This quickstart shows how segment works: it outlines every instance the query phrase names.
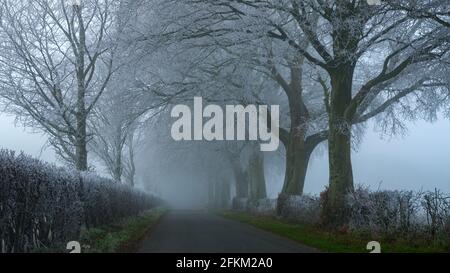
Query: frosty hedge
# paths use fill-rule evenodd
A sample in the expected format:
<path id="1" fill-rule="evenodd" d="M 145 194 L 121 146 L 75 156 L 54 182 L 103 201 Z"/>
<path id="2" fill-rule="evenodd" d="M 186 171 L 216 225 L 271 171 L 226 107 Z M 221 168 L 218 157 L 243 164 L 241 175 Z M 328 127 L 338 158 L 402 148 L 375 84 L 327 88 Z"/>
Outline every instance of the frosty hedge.
<path id="1" fill-rule="evenodd" d="M 92 174 L 73 172 L 40 161 L 23 154 L 17 155 L 13 152 L 5 150 L 0 150 L 0 252 L 30 252 L 38 250 L 64 250 L 67 242 L 78 239 L 83 228 L 90 228 L 112 223 L 126 217 L 138 214 L 157 205 L 159 201 L 155 198 L 125 185 Z"/>
<path id="2" fill-rule="evenodd" d="M 344 227 L 338 227 L 340 232 L 348 231 L 357 234 L 363 234 L 372 238 L 393 239 L 400 239 L 408 241 L 413 245 L 416 240 L 425 240 L 429 242 L 444 247 L 450 251 L 450 195 L 437 190 L 424 192 L 402 191 L 386 191 L 380 190 L 372 191 L 359 185 L 355 191 L 347 195 L 346 209 L 347 207 L 348 224 Z M 327 196 L 325 192 L 319 196 L 291 196 L 283 200 L 282 210 L 276 207 L 280 200 L 272 199 L 251 200 L 247 199 L 235 199 L 232 206 L 236 210 L 243 211 L 258 215 L 276 216 L 300 223 L 321 227 L 326 220 L 323 209 Z"/>

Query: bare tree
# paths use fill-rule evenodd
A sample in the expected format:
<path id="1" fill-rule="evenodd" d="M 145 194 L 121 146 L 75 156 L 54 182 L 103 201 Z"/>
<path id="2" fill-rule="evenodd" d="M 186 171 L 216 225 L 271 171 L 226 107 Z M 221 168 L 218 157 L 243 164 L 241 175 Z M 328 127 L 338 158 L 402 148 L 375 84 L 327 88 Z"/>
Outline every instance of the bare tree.
<path id="1" fill-rule="evenodd" d="M 127 154 L 124 166 L 124 170 L 125 182 L 129 185 L 133 187 L 136 185 L 136 177 L 137 171 L 136 162 L 137 152 L 143 141 L 144 136 L 142 130 L 142 125 L 138 124 L 134 126 L 128 136 L 125 148 L 126 148 Z"/>
<path id="2" fill-rule="evenodd" d="M 90 139 L 88 127 L 88 120 L 101 96 L 106 90 L 113 71 L 113 55 L 115 44 L 113 39 L 114 13 L 117 3 L 113 0 L 84 0 L 79 3 L 68 1 L 37 0 L 33 1 L 19 1 L 1 0 L 2 17 L 1 21 L 0 78 L 1 89 L 0 96 L 4 99 L 7 111 L 14 113 L 25 125 L 42 130 L 50 136 L 50 143 L 60 157 L 80 170 L 88 170 L 88 152 L 87 145 Z"/>
<path id="3" fill-rule="evenodd" d="M 137 130 L 140 115 L 139 106 L 136 101 L 137 97 L 128 95 L 130 91 L 126 89 L 114 89 L 117 91 L 107 95 L 104 100 L 100 101 L 91 119 L 90 126 L 92 128 L 93 136 L 89 146 L 93 152 L 102 162 L 113 179 L 120 182 L 124 173 L 126 155 L 125 157 L 124 150 L 127 145 L 133 150 L 133 136 Z"/>
<path id="4" fill-rule="evenodd" d="M 434 71 L 441 71 L 448 65 L 449 31 L 446 25 L 445 1 L 433 1 L 433 6 L 426 6 L 427 1 L 416 1 L 410 5 L 405 1 L 384 1 L 382 5 L 373 6 L 364 1 L 299 1 L 295 0 L 263 1 L 184 1 L 195 5 L 199 18 L 194 19 L 195 27 L 190 28 L 189 37 L 199 39 L 211 38 L 212 43 L 228 41 L 220 38 L 231 32 L 231 37 L 227 36 L 229 44 L 238 44 L 262 36 L 283 42 L 286 47 L 296 52 L 299 60 L 303 59 L 317 69 L 316 78 L 323 88 L 328 120 L 328 132 L 330 179 L 330 208 L 341 208 L 344 201 L 344 196 L 353 189 L 353 177 L 351 160 L 352 138 L 352 125 L 361 123 L 373 117 L 389 112 L 398 113 L 394 107 L 412 96 L 420 96 L 419 105 L 409 104 L 409 110 L 413 108 L 435 112 L 439 109 L 437 103 L 445 89 L 447 77 Z M 295 112 L 291 118 L 300 118 L 306 116 Z M 391 121 L 402 122 L 394 115 L 390 115 Z M 341 214 L 335 212 L 336 219 L 343 219 Z M 244 22 L 237 27 L 233 27 L 237 21 Z M 294 76 L 300 78 L 297 64 L 297 72 Z M 371 71 L 367 71 L 365 67 L 371 67 Z M 310 46 L 304 46 L 305 40 Z M 209 26 L 201 23 L 210 22 Z M 426 11 L 426 16 L 421 16 Z"/>

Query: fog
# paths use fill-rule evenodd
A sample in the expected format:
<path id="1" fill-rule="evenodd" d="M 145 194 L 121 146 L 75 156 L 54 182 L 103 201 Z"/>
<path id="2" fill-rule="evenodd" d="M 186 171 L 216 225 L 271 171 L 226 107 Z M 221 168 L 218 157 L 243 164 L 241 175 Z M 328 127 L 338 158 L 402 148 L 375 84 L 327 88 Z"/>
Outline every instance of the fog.
<path id="1" fill-rule="evenodd" d="M 355 182 L 369 187 L 373 190 L 379 189 L 406 190 L 432 190 L 436 188 L 450 193 L 450 124 L 445 118 L 432 123 L 420 121 L 408 124 L 408 131 L 404 136 L 384 137 L 373 128 L 373 124 L 369 124 L 368 129 L 361 143 L 353 154 L 353 162 L 355 178 Z M 212 179 L 207 160 L 198 166 L 194 164 L 192 159 L 186 158 L 177 158 L 170 165 L 160 159 L 165 156 L 159 152 L 149 152 L 151 143 L 139 153 L 138 172 L 138 179 L 139 187 L 148 189 L 166 199 L 175 207 L 198 208 L 205 206 L 208 201 L 208 180 Z M 9 150 L 21 151 L 46 161 L 59 164 L 52 149 L 45 147 L 46 136 L 15 125 L 14 118 L 4 115 L 0 115 L 0 146 Z M 305 188 L 305 193 L 318 194 L 323 190 L 328 182 L 328 165 L 325 145 L 321 145 L 314 153 L 310 163 Z M 267 184 L 268 197 L 275 198 L 281 189 L 283 180 L 283 162 L 280 153 L 266 155 L 265 168 Z M 184 161 L 181 166 L 178 161 Z M 230 174 L 229 180 L 234 180 Z M 100 166 L 97 171 L 102 171 Z"/>
<path id="2" fill-rule="evenodd" d="M 54 153 L 51 148 L 46 148 L 47 137 L 43 134 L 34 132 L 28 128 L 24 128 L 15 123 L 15 117 L 3 114 L 0 114 L 0 148 L 5 149 L 13 150 L 18 152 L 22 151 L 32 156 L 43 160 L 49 162 L 56 163 L 56 158 Z"/>
<path id="3" fill-rule="evenodd" d="M 340 1 L 295 0 L 291 1 L 131 0 L 81 0 L 73 1 L 33 0 L 0 0 L 0 252 L 119 252 L 123 249 L 154 253 L 165 252 L 213 253 L 254 252 L 299 252 L 294 248 L 249 228 L 240 230 L 224 217 L 240 221 L 255 215 L 264 226 L 257 226 L 283 236 L 295 234 L 302 247 L 304 230 L 295 225 L 315 230 L 321 242 L 314 251 L 369 251 L 373 253 L 399 250 L 423 252 L 450 250 L 450 19 L 448 0 Z M 152 235 L 139 242 L 120 234 L 139 233 L 152 228 Z M 366 239 L 380 244 L 372 250 L 361 248 Z M 291 224 L 289 230 L 276 228 L 278 220 Z M 106 236 L 91 236 L 99 230 Z M 348 245 L 348 236 L 356 237 Z"/>
<path id="4" fill-rule="evenodd" d="M 367 185 L 374 190 L 380 187 L 384 189 L 415 190 L 432 190 L 437 188 L 447 192 L 450 191 L 450 124 L 448 120 L 441 119 L 432 124 L 421 121 L 409 124 L 407 135 L 390 138 L 381 138 L 379 133 L 369 130 L 359 148 L 353 155 L 353 164 L 356 183 Z M 308 181 L 306 185 L 306 191 L 316 193 L 322 190 L 328 179 L 327 164 L 325 153 L 320 153 L 324 156 L 319 155 L 312 159 L 308 176 Z M 371 123 L 368 128 L 374 128 Z"/>

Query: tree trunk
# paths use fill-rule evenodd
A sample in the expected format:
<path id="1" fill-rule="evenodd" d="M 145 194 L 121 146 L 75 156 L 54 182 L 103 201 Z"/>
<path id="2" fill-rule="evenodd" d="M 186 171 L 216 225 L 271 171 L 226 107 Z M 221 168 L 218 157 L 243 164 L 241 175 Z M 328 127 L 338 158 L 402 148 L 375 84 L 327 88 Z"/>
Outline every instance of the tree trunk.
<path id="1" fill-rule="evenodd" d="M 75 162 L 77 170 L 83 171 L 87 171 L 88 169 L 87 147 L 86 135 L 87 135 L 86 123 L 86 119 L 84 115 L 80 115 L 77 119 L 77 126 L 76 145 L 75 150 L 76 148 L 76 162 Z"/>
<path id="2" fill-rule="evenodd" d="M 214 200 L 215 208 L 224 209 L 228 207 L 230 198 L 230 186 L 227 180 L 222 178 L 217 178 L 219 179 L 215 182 L 214 193 Z"/>
<path id="3" fill-rule="evenodd" d="M 129 139 L 128 147 L 129 157 L 128 167 L 127 176 L 127 181 L 130 186 L 133 187 L 135 186 L 136 167 L 135 163 L 135 159 L 134 140 L 134 132 L 130 134 Z"/>
<path id="4" fill-rule="evenodd" d="M 246 173 L 243 169 L 239 162 L 235 162 L 234 164 L 233 162 L 233 168 L 236 186 L 236 198 L 248 198 L 249 192 L 249 187 Z"/>
<path id="5" fill-rule="evenodd" d="M 229 181 L 225 179 L 220 180 L 222 181 L 221 200 L 221 208 L 229 208 L 230 200 L 231 196 L 230 187 Z"/>
<path id="6" fill-rule="evenodd" d="M 302 195 L 303 193 L 307 170 L 311 153 L 308 149 L 304 139 L 303 134 L 296 136 L 294 132 L 291 132 L 290 135 L 289 143 L 286 148 L 286 162 L 285 177 L 282 192 L 283 195 Z"/>
<path id="7" fill-rule="evenodd" d="M 267 198 L 266 185 L 264 170 L 264 154 L 260 151 L 259 151 L 257 146 L 256 146 L 250 157 L 250 160 L 248 172 L 248 179 L 250 186 L 250 199 L 257 200 Z"/>
<path id="8" fill-rule="evenodd" d="M 284 184 L 281 195 L 287 196 L 294 195 L 302 195 L 304 187 L 307 168 L 311 152 L 307 150 L 306 139 L 306 135 L 307 125 L 310 117 L 309 112 L 303 100 L 303 89 L 302 82 L 304 58 L 300 57 L 298 61 L 290 65 L 291 81 L 289 88 L 285 88 L 288 99 L 290 115 L 290 131 L 288 134 L 288 139 L 284 141 L 284 143 L 286 150 L 286 164 Z"/>
<path id="9" fill-rule="evenodd" d="M 337 226 L 345 223 L 346 219 L 345 206 L 345 196 L 354 189 L 351 156 L 351 123 L 345 119 L 345 111 L 352 98 L 353 65 L 344 65 L 331 74 L 332 90 L 330 104 L 329 131 L 329 169 L 330 177 L 327 202 L 327 210 L 326 212 L 328 220 L 332 225 Z"/>
<path id="10" fill-rule="evenodd" d="M 122 156 L 121 148 L 117 150 L 118 146 L 116 149 L 115 159 L 114 163 L 113 178 L 116 181 L 121 182 L 123 169 Z"/>
<path id="11" fill-rule="evenodd" d="M 76 165 L 77 169 L 81 171 L 85 171 L 88 169 L 87 154 L 87 124 L 86 95 L 86 86 L 85 82 L 86 78 L 85 71 L 85 57 L 86 35 L 82 16 L 81 7 L 77 6 L 76 5 L 75 9 L 79 22 L 79 39 L 78 54 L 76 62 L 77 90 L 77 121 L 76 144 Z"/>
<path id="12" fill-rule="evenodd" d="M 284 185 L 282 191 L 278 197 L 276 210 L 278 215 L 282 215 L 285 210 L 285 205 L 287 200 L 290 196 L 303 195 L 304 188 L 310 157 L 315 148 L 325 139 L 324 137 L 318 138 L 307 138 L 305 142 L 303 135 L 299 136 L 291 133 L 290 135 L 289 144 L 286 148 L 286 165 Z"/>

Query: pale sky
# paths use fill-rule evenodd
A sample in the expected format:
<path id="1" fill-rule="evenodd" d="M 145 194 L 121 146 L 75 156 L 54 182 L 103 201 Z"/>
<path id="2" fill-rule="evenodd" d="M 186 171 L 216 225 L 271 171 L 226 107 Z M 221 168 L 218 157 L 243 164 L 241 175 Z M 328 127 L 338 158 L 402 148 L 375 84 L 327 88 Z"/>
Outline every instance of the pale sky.
<path id="1" fill-rule="evenodd" d="M 409 133 L 404 137 L 398 137 L 388 140 L 381 140 L 379 133 L 373 131 L 371 125 L 357 152 L 353 153 L 353 164 L 356 183 L 367 185 L 374 190 L 378 189 L 379 185 L 384 189 L 394 189 L 431 190 L 437 188 L 450 193 L 450 121 L 442 119 L 434 123 L 418 122 L 409 125 Z M 27 130 L 14 126 L 14 118 L 0 114 L 0 147 L 20 151 L 50 162 L 55 162 L 55 155 L 51 149 L 47 149 L 41 153 L 42 148 L 47 138 L 41 134 L 34 134 Z M 325 149 L 319 149 L 311 160 L 305 188 L 305 192 L 316 194 L 323 190 L 328 181 L 328 167 Z M 281 187 L 282 179 L 275 179 L 279 181 L 269 186 L 272 197 L 277 194 L 275 189 Z"/>
<path id="2" fill-rule="evenodd" d="M 46 142 L 47 138 L 45 135 L 36 133 L 31 133 L 31 130 L 20 127 L 16 127 L 14 123 L 14 117 L 12 116 L 0 113 L 0 148 L 14 150 L 18 152 L 22 151 L 37 158 L 47 161 L 51 162 L 55 162 L 56 158 L 54 153 L 51 149 L 41 150 Z"/>
<path id="3" fill-rule="evenodd" d="M 353 169 L 356 183 L 367 185 L 373 190 L 378 189 L 381 182 L 381 188 L 386 189 L 432 190 L 437 188 L 450 193 L 450 120 L 441 119 L 435 123 L 417 122 L 408 126 L 409 131 L 406 136 L 385 140 L 381 139 L 379 133 L 373 131 L 373 126 L 369 126 L 369 131 L 365 136 L 357 152 L 353 152 Z M 321 191 L 328 181 L 328 167 L 326 153 L 323 152 L 312 158 L 304 191 L 316 193 Z"/>

